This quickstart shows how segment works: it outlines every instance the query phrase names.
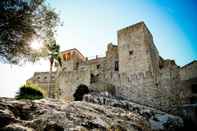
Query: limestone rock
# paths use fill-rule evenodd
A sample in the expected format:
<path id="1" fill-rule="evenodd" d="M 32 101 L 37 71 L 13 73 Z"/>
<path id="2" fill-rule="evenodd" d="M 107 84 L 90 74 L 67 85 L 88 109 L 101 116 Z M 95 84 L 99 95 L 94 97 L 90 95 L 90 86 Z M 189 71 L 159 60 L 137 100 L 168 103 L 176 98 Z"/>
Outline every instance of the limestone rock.
<path id="1" fill-rule="evenodd" d="M 135 103 L 121 98 L 113 97 L 110 94 L 106 93 L 92 93 L 84 96 L 84 101 L 85 101 L 102 105 L 106 105 L 110 106 L 117 107 L 124 109 L 124 110 L 132 112 L 138 114 L 142 116 L 148 120 L 151 125 L 151 130 L 156 131 L 173 131 L 181 129 L 184 126 L 183 121 L 180 117 L 169 114 L 156 109 L 138 104 Z"/>
<path id="2" fill-rule="evenodd" d="M 50 99 L 46 99 L 30 101 L 28 100 L 19 101 L 14 99 L 8 98 L 0 98 L 0 130 L 7 131 L 56 131 L 76 131 L 97 130 L 106 131 L 110 130 L 131 131 L 150 131 L 150 125 L 148 121 L 142 116 L 133 112 L 127 111 L 123 109 L 116 107 L 100 105 L 86 102 L 82 101 L 82 102 L 77 101 L 73 102 L 67 102 L 67 103 L 56 100 Z"/>

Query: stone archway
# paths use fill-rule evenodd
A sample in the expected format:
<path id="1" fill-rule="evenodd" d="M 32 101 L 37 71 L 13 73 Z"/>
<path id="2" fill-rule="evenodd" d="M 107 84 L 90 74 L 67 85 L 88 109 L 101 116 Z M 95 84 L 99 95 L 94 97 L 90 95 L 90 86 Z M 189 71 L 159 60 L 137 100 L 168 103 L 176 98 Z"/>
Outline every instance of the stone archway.
<path id="1" fill-rule="evenodd" d="M 84 95 L 89 93 L 89 90 L 87 86 L 82 84 L 78 86 L 74 94 L 73 95 L 75 101 L 82 101 Z"/>

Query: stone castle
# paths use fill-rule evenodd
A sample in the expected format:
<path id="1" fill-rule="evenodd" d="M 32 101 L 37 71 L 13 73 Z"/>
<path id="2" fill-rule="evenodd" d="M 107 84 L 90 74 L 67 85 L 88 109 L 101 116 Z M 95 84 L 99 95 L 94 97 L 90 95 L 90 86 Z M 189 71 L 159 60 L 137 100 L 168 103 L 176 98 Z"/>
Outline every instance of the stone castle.
<path id="1" fill-rule="evenodd" d="M 106 57 L 97 57 L 94 59 L 88 59 L 77 49 L 72 49 L 61 52 L 63 62 L 63 66 L 53 73 L 51 83 L 53 95 L 56 98 L 66 100 L 81 100 L 84 94 L 91 91 L 100 92 L 107 92 L 112 95 L 127 99 L 140 104 L 156 108 L 165 111 L 170 112 L 174 107 L 178 107 L 185 104 L 192 104 L 197 102 L 197 61 L 194 61 L 182 67 L 177 66 L 174 60 L 166 60 L 161 57 L 153 41 L 153 37 L 144 22 L 141 22 L 134 25 L 119 30 L 117 34 L 118 41 L 118 45 L 114 45 L 111 43 L 107 45 Z M 40 85 L 46 92 L 46 96 L 49 82 L 49 78 L 48 72 L 36 72 L 33 77 L 27 80 Z"/>

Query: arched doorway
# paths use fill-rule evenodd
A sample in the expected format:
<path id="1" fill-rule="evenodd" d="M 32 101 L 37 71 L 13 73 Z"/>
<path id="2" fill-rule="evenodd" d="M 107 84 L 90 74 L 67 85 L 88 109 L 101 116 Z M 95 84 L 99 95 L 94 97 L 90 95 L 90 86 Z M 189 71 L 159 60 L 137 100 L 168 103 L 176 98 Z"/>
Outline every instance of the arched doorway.
<path id="1" fill-rule="evenodd" d="M 89 90 L 87 86 L 82 84 L 83 85 L 79 85 L 76 90 L 73 96 L 75 101 L 81 101 L 83 98 L 84 94 L 88 94 L 89 92 Z"/>

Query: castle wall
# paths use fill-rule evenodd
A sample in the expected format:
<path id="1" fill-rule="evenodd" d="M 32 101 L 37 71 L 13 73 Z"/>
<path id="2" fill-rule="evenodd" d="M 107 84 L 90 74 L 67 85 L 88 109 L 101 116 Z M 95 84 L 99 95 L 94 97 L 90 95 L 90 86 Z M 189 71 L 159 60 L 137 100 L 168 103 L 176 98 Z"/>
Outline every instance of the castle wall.
<path id="1" fill-rule="evenodd" d="M 62 63 L 62 67 L 65 69 L 63 70 L 69 71 L 73 71 L 74 69 L 75 64 L 74 66 L 75 63 L 74 60 L 71 60 L 67 61 L 65 62 L 64 60 Z"/>
<path id="2" fill-rule="evenodd" d="M 57 87 L 58 85 L 58 91 L 59 89 L 57 97 L 60 99 L 67 100 L 74 100 L 73 94 L 74 94 L 78 86 L 83 84 L 84 85 L 89 86 L 90 84 L 90 74 L 89 70 L 75 70 L 71 71 L 61 71 L 58 75 L 58 79 L 56 83 Z"/>
<path id="3" fill-rule="evenodd" d="M 146 49 L 146 53 L 150 55 L 150 61 L 149 61 L 150 63 L 148 64 L 152 65 L 149 67 L 152 69 L 150 69 L 153 74 L 154 80 L 155 83 L 158 84 L 158 78 L 160 73 L 158 72 L 160 71 L 159 66 L 160 58 L 159 53 L 153 41 L 153 39 L 152 35 L 146 26 L 142 26 L 144 27 L 144 44 Z"/>
<path id="4" fill-rule="evenodd" d="M 155 97 L 154 99 L 156 92 L 156 81 L 155 81 L 157 77 L 156 73 L 158 68 L 154 68 L 159 65 L 157 63 L 158 52 L 157 51 L 152 44 L 153 44 L 152 39 L 150 39 L 150 34 L 149 34 L 147 29 L 144 24 L 145 23 L 139 23 L 137 24 L 123 29 L 118 32 L 118 42 L 119 60 L 120 70 L 121 88 L 119 92 L 121 96 L 123 96 L 129 99 L 141 104 L 145 104 L 151 106 L 155 106 Z"/>
<path id="5" fill-rule="evenodd" d="M 104 78 L 101 80 L 106 81 L 111 84 L 116 88 L 116 94 L 118 95 L 119 90 L 120 86 L 120 77 L 119 73 L 120 67 L 119 63 L 118 50 L 118 46 L 116 45 L 111 44 L 113 43 L 109 43 L 107 47 L 106 56 L 105 66 L 104 73 Z"/>
<path id="6" fill-rule="evenodd" d="M 97 58 L 89 60 L 83 63 L 83 65 L 85 65 L 87 70 L 90 70 L 90 73 L 96 76 L 96 75 L 100 74 L 104 71 L 105 65 L 104 66 L 105 61 L 105 57 L 100 57 L 102 58 Z"/>
<path id="7" fill-rule="evenodd" d="M 29 83 L 28 82 L 36 84 L 40 87 L 41 87 L 41 88 L 43 92 L 45 97 L 46 96 L 47 98 L 48 94 L 49 78 L 49 72 L 35 72 L 32 78 L 29 79 L 25 82 Z M 56 72 L 54 72 L 53 71 L 52 76 L 50 83 L 50 86 L 53 90 L 55 87 L 55 83 L 56 79 L 57 75 L 56 77 Z"/>
<path id="8" fill-rule="evenodd" d="M 197 61 L 194 61 L 190 63 L 182 67 L 181 67 L 180 71 L 180 75 L 181 79 L 184 84 L 185 88 L 190 91 L 190 101 L 192 104 L 196 104 L 197 102 Z"/>
<path id="9" fill-rule="evenodd" d="M 67 57 L 70 55 L 65 55 L 66 59 L 63 63 L 63 67 L 59 69 L 57 78 L 56 85 L 53 92 L 57 98 L 67 100 L 73 100 L 73 96 L 78 86 L 82 84 L 88 86 L 89 89 L 96 89 L 96 87 L 98 91 L 112 91 L 113 94 L 120 96 L 140 104 L 149 106 L 165 111 L 169 112 L 173 112 L 173 109 L 181 105 L 190 103 L 191 90 L 189 89 L 192 84 L 196 86 L 197 72 L 197 66 L 196 62 L 183 67 L 179 68 L 173 60 L 164 60 L 159 56 L 159 52 L 154 44 L 152 35 L 144 23 L 142 22 L 131 26 L 118 31 L 118 45 L 108 44 L 106 53 L 106 57 L 98 57 L 94 59 L 89 60 L 84 57 L 78 50 L 74 49 L 66 51 L 63 53 L 72 53 L 71 57 Z M 39 85 L 43 82 L 38 81 Z M 73 50 L 76 52 L 73 54 Z M 197 102 L 197 97 L 195 97 L 195 98 Z"/>
<path id="10" fill-rule="evenodd" d="M 149 71 L 148 56 L 150 54 L 146 54 L 146 51 L 144 41 L 144 29 L 142 24 L 141 23 L 136 25 L 122 29 L 123 30 L 118 31 L 118 49 L 119 57 L 120 73 L 124 73 L 129 72 L 135 73 Z"/>
<path id="11" fill-rule="evenodd" d="M 118 50 L 119 54 L 120 76 L 120 86 L 119 95 L 136 102 L 145 105 L 154 107 L 165 111 L 169 111 L 170 107 L 174 108 L 182 104 L 188 103 L 188 99 L 189 93 L 187 89 L 185 88 L 184 84 L 181 80 L 179 73 L 179 68 L 174 61 L 166 60 L 162 60 L 159 55 L 158 51 L 153 42 L 153 39 L 151 34 L 147 28 L 144 23 L 140 23 L 123 29 L 118 32 Z"/>
<path id="12" fill-rule="evenodd" d="M 180 72 L 181 80 L 188 80 L 193 78 L 197 78 L 197 61 L 195 61 L 191 62 L 191 63 L 186 65 L 181 68 Z"/>
<path id="13" fill-rule="evenodd" d="M 173 60 L 164 60 L 162 67 L 160 70 L 160 78 L 158 88 L 159 88 L 157 96 L 160 101 L 158 104 L 160 107 L 168 111 L 169 112 L 173 112 L 173 108 L 178 107 L 181 105 L 185 104 L 189 104 L 189 100 L 190 92 L 183 81 L 181 81 L 180 75 L 179 73 L 180 69 L 175 63 Z"/>

